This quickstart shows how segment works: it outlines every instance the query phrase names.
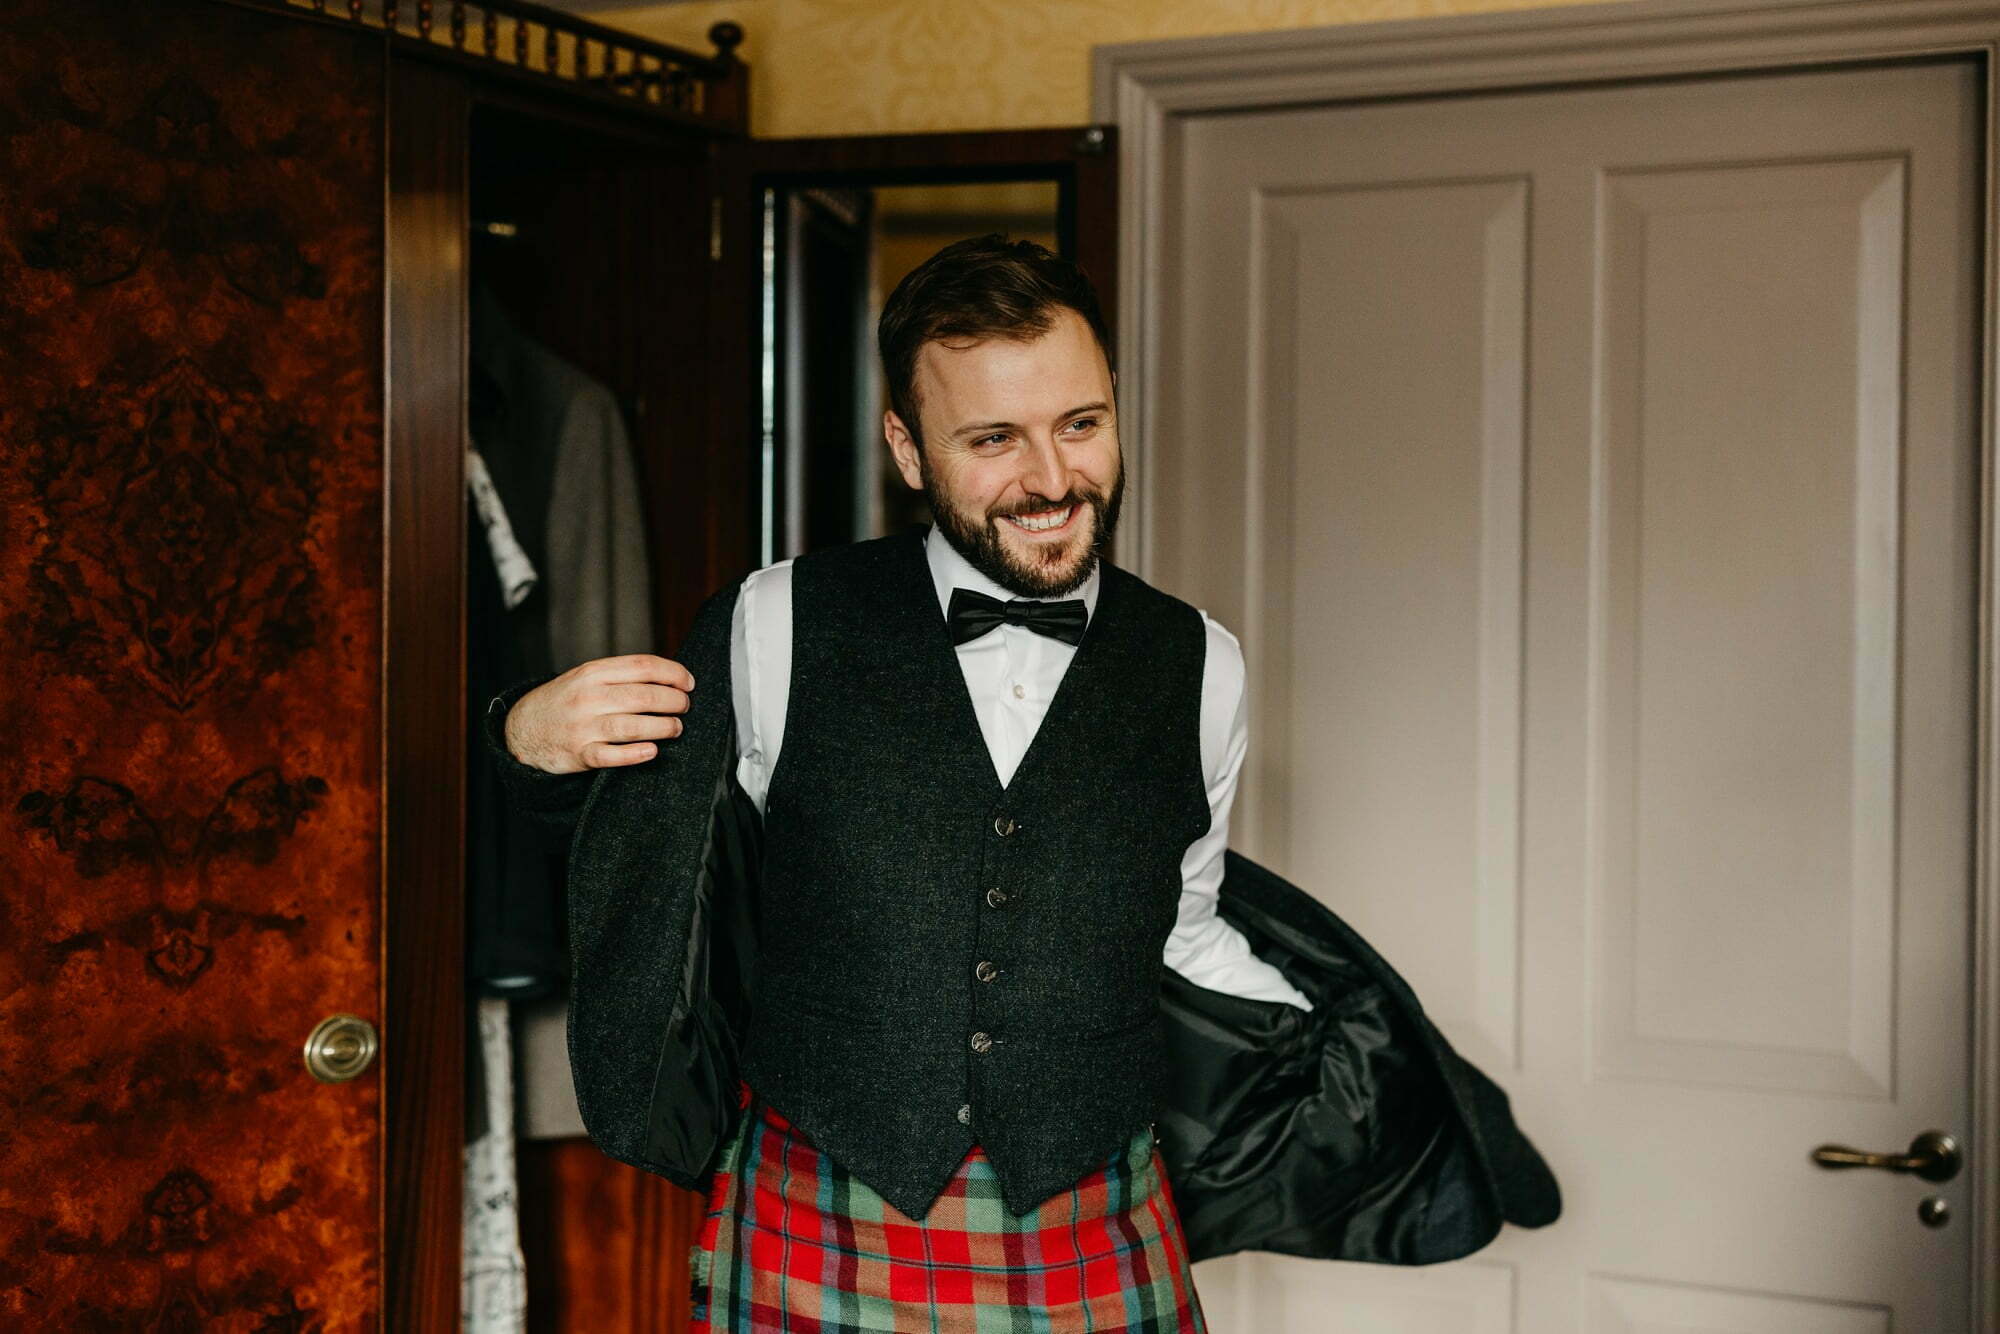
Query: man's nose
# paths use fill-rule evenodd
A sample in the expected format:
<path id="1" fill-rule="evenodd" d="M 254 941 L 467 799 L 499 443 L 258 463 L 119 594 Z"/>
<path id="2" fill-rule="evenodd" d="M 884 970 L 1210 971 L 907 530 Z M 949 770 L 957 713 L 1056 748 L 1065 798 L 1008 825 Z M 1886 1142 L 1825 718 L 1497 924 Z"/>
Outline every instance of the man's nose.
<path id="1" fill-rule="evenodd" d="M 1067 495 L 1070 489 L 1069 470 L 1052 436 L 1043 437 L 1031 434 L 1028 439 L 1028 448 L 1023 459 L 1019 481 L 1025 492 L 1042 498 L 1055 500 Z"/>

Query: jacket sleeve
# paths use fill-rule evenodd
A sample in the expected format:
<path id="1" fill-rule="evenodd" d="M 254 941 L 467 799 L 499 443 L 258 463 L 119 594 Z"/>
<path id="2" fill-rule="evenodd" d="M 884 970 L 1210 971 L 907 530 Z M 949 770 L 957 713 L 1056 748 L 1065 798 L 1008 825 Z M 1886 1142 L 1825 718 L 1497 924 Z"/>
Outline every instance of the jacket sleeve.
<path id="1" fill-rule="evenodd" d="M 730 622 L 740 581 L 705 601 L 676 655 L 697 680 L 681 732 L 648 760 L 594 771 L 571 837 L 568 868 L 568 922 L 572 961 L 568 1045 L 579 1111 L 593 1143 L 614 1158 L 698 1190 L 736 1113 L 733 1034 L 709 976 L 714 916 L 742 894 L 716 873 L 716 841 L 728 811 L 734 731 L 729 670 Z"/>
<path id="2" fill-rule="evenodd" d="M 573 828 L 597 772 L 590 769 L 570 774 L 553 774 L 517 760 L 505 745 L 505 715 L 520 697 L 561 673 L 549 673 L 515 682 L 489 701 L 481 722 L 486 750 L 499 775 L 507 805 L 518 814 L 565 833 Z"/>

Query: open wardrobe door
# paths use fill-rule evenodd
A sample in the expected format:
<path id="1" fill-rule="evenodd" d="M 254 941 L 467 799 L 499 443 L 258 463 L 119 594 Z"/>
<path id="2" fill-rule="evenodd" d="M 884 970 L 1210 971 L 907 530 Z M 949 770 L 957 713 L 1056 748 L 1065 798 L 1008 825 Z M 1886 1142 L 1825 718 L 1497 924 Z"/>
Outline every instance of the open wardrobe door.
<path id="1" fill-rule="evenodd" d="M 0 10 L 0 366 L 0 713 L 10 745 L 0 876 L 0 1329 L 489 1330 L 465 1293 L 498 1310 L 521 1296 L 524 1246 L 548 1245 L 541 1218 L 514 1230 L 511 1153 L 507 1006 L 551 991 L 561 947 L 544 932 L 553 903 L 490 894 L 496 850 L 527 864 L 478 802 L 484 767 L 469 726 L 495 673 L 605 644 L 662 650 L 681 634 L 702 594 L 755 561 L 753 455 L 732 394 L 750 338 L 718 250 L 722 173 L 746 141 L 748 75 L 723 24 L 713 53 L 668 48 L 539 5 L 333 0 L 21 0 Z M 656 1240 L 607 1209 L 591 1220 L 592 1242 Z M 572 1321 L 568 1328 L 667 1328 L 683 1302 L 621 1324 Z M 510 542 L 487 541 L 494 497 L 509 501 Z"/>
<path id="2" fill-rule="evenodd" d="M 379 35 L 216 4 L 22 0 L 0 13 L 0 438 L 0 719 L 8 744 L 0 854 L 0 1325 L 10 1329 L 372 1329 L 380 1313 L 382 1114 L 375 1041 L 381 1018 L 383 291 L 384 44 Z"/>

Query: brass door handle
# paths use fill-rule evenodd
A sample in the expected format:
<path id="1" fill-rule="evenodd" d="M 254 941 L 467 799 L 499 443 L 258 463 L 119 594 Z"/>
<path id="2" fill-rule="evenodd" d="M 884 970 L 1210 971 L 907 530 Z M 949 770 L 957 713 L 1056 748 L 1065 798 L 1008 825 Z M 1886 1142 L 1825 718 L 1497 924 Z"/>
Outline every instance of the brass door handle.
<path id="1" fill-rule="evenodd" d="M 1957 1175 L 1962 1165 L 1962 1155 L 1956 1140 L 1944 1132 L 1932 1130 L 1917 1135 L 1906 1153 L 1872 1153 L 1837 1145 L 1823 1145 L 1812 1151 L 1812 1161 L 1826 1169 L 1866 1167 L 1914 1175 L 1932 1182 L 1948 1181 Z"/>
<path id="2" fill-rule="evenodd" d="M 330 1083 L 351 1080 L 363 1072 L 373 1060 L 379 1045 L 376 1031 L 368 1021 L 354 1014 L 334 1013 L 321 1020 L 306 1040 L 304 1051 L 304 1064 L 315 1079 Z"/>

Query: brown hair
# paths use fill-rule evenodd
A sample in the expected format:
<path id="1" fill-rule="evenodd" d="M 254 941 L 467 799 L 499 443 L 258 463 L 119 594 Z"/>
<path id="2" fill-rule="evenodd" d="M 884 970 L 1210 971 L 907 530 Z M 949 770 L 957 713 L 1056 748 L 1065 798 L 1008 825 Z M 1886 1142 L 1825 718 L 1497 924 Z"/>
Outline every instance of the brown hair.
<path id="1" fill-rule="evenodd" d="M 925 342 L 952 338 L 979 339 L 998 336 L 1024 341 L 1048 332 L 1060 307 L 1073 310 L 1087 322 L 1110 366 L 1114 364 L 1110 341 L 1092 284 L 1079 266 L 1028 239 L 1009 241 L 996 232 L 951 243 L 908 273 L 888 296 L 878 323 L 878 344 L 891 405 L 920 448 L 922 443 L 914 381 L 918 353 Z"/>

